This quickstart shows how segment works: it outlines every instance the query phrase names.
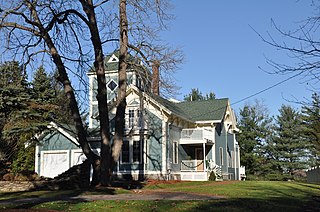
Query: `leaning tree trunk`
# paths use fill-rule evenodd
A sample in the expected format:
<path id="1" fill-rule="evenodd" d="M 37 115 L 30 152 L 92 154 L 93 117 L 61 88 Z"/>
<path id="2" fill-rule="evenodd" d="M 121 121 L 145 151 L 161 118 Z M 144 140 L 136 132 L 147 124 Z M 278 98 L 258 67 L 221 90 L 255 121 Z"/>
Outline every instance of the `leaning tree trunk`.
<path id="1" fill-rule="evenodd" d="M 63 85 L 65 94 L 69 100 L 69 105 L 75 125 L 76 131 L 78 138 L 79 143 L 85 155 L 88 159 L 92 165 L 94 170 L 96 170 L 96 168 L 99 164 L 99 157 L 93 153 L 88 143 L 85 130 L 83 126 L 81 117 L 78 106 L 73 89 L 66 70 L 60 55 L 59 55 L 58 51 L 53 42 L 51 37 L 48 32 L 44 27 L 41 22 L 34 7 L 28 3 L 28 7 L 40 31 L 40 33 L 45 42 L 48 47 L 49 51 L 58 70 L 59 75 L 58 79 Z M 95 172 L 93 176 L 96 176 Z"/>
<path id="2" fill-rule="evenodd" d="M 112 170 L 110 173 L 110 168 L 111 164 L 110 159 L 111 146 L 110 141 L 109 118 L 107 103 L 107 98 L 106 79 L 105 74 L 104 59 L 102 47 L 102 43 L 100 37 L 99 31 L 95 14 L 93 2 L 89 0 L 89 1 L 80 0 L 84 11 L 88 18 L 88 26 L 90 31 L 91 37 L 91 41 L 93 45 L 95 54 L 95 58 L 94 67 L 96 72 L 98 88 L 97 93 L 98 106 L 100 127 L 101 143 L 101 150 L 100 157 L 101 155 L 100 178 L 100 184 L 105 186 L 110 184 L 110 180 L 112 175 Z"/>
<path id="3" fill-rule="evenodd" d="M 120 42 L 119 65 L 118 75 L 119 79 L 119 85 L 117 103 L 117 107 L 115 121 L 115 132 L 114 141 L 112 147 L 112 161 L 111 172 L 118 161 L 122 146 L 123 142 L 125 122 L 126 97 L 127 82 L 127 78 L 126 74 L 127 66 L 128 39 L 128 23 L 126 11 L 126 0 L 120 0 L 119 8 L 120 20 Z"/>

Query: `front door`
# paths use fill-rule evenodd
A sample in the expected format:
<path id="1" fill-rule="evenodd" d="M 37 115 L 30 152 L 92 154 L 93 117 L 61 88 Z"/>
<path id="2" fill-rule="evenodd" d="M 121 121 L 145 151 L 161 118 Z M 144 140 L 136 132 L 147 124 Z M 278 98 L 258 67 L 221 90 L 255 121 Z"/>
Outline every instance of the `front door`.
<path id="1" fill-rule="evenodd" d="M 197 171 L 202 171 L 204 170 L 203 157 L 203 149 L 201 148 L 196 148 L 195 150 L 195 154 L 197 167 Z"/>

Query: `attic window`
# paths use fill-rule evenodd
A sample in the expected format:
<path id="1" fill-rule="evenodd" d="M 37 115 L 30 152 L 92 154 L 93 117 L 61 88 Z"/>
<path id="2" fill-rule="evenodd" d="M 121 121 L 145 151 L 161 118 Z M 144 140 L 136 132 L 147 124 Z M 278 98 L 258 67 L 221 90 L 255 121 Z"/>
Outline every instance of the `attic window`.
<path id="1" fill-rule="evenodd" d="M 117 84 L 114 80 L 112 80 L 107 84 L 109 85 L 107 85 L 110 90 L 113 91 L 117 88 L 118 85 Z"/>

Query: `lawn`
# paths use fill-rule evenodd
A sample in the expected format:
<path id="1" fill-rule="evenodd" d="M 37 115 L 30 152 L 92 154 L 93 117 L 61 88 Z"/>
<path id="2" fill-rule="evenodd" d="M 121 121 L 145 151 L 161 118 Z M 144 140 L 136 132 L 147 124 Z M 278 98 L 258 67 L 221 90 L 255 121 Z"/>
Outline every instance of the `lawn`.
<path id="1" fill-rule="evenodd" d="M 67 201 L 47 201 L 40 204 L 32 204 L 16 206 L 0 205 L 0 208 L 24 208 L 79 211 L 151 211 L 320 211 L 320 185 L 309 184 L 293 182 L 278 182 L 256 181 L 230 182 L 188 182 L 147 184 L 142 190 L 150 192 L 163 191 L 170 192 L 170 191 L 222 196 L 226 199 L 202 201 L 181 201 L 177 200 L 173 201 L 165 200 L 146 201 L 142 200 L 120 200 L 112 201 L 104 200 L 83 202 Z M 49 195 L 52 198 L 55 194 L 73 196 L 81 194 L 90 195 L 95 195 L 97 191 L 81 191 L 47 192 L 43 191 L 41 192 L 23 192 L 15 193 L 15 198 L 23 198 L 37 196 Z M 105 193 L 99 190 L 98 194 L 106 194 L 106 195 L 123 193 L 132 191 L 120 189 Z M 13 194 L 0 194 L 0 199 L 11 199 Z"/>

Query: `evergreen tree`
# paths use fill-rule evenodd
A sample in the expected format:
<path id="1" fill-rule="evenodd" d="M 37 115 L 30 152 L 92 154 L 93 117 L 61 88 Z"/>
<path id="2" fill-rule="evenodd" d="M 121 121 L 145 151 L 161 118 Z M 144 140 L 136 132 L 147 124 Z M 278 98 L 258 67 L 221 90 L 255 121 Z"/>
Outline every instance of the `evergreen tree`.
<path id="1" fill-rule="evenodd" d="M 283 173 L 289 173 L 293 176 L 294 171 L 301 169 L 306 168 L 306 160 L 305 160 L 307 152 L 306 151 L 307 148 L 305 140 L 301 135 L 301 127 L 302 121 L 300 113 L 290 106 L 281 105 L 283 106 L 279 109 L 280 114 L 276 117 L 276 134 L 272 140 L 273 154 L 278 164 L 281 168 Z"/>
<path id="2" fill-rule="evenodd" d="M 212 100 L 216 98 L 215 93 L 213 92 L 208 93 L 210 94 L 206 94 L 206 100 Z"/>
<path id="3" fill-rule="evenodd" d="M 68 106 L 69 104 L 68 100 L 65 95 L 62 85 L 57 81 L 56 77 L 57 73 L 52 74 L 48 74 L 45 70 L 43 66 L 40 66 L 36 71 L 33 78 L 32 82 L 32 86 L 34 94 L 37 98 L 37 100 L 41 105 L 46 106 L 46 111 L 43 111 L 45 116 L 47 116 L 48 120 L 61 123 L 68 124 L 73 124 L 73 119 L 72 119 L 70 110 Z"/>
<path id="4" fill-rule="evenodd" d="M 236 136 L 239 143 L 241 158 L 240 156 L 241 164 L 246 167 L 246 173 L 253 175 L 259 175 L 265 172 L 266 165 L 269 163 L 266 161 L 264 148 L 267 140 L 271 135 L 272 131 L 272 120 L 269 115 L 266 111 L 265 106 L 258 102 L 254 105 L 246 105 L 240 110 L 239 125 L 240 133 Z"/>
<path id="5" fill-rule="evenodd" d="M 36 71 L 34 75 L 32 83 L 33 91 L 38 98 L 40 100 L 46 103 L 51 103 L 53 102 L 55 98 L 54 81 L 53 77 L 48 75 L 43 66 L 40 66 Z"/>
<path id="6" fill-rule="evenodd" d="M 59 123 L 69 124 L 73 125 L 74 123 L 73 119 L 69 105 L 69 101 L 63 89 L 63 87 L 61 83 L 57 80 L 58 74 L 56 71 L 55 73 L 49 76 L 50 80 L 52 83 L 52 85 L 54 93 L 54 97 L 53 104 L 56 105 L 56 109 L 54 113 L 53 121 L 55 121 Z"/>
<path id="7" fill-rule="evenodd" d="M 193 88 L 189 94 L 184 96 L 184 101 L 192 101 L 207 100 L 211 100 L 215 99 L 215 93 L 213 92 L 208 93 L 210 94 L 202 95 L 201 90 L 200 92 L 198 88 Z"/>
<path id="8" fill-rule="evenodd" d="M 310 164 L 311 166 L 315 166 L 320 165 L 320 98 L 319 94 L 315 93 L 312 96 L 312 101 L 310 105 L 305 105 L 302 107 L 303 121 L 303 129 L 304 135 L 307 141 L 308 141 L 308 145 L 310 152 Z"/>
<path id="9" fill-rule="evenodd" d="M 19 63 L 15 61 L 11 61 L 0 64 L 0 130 L 1 132 L 0 137 L 1 141 L 0 146 L 0 159 L 4 164 L 13 155 L 14 151 L 12 151 L 16 146 L 15 139 L 10 139 L 6 138 L 6 130 L 10 125 L 15 126 L 10 120 L 14 111 L 18 111 L 25 106 L 23 102 L 27 97 L 24 92 L 27 90 L 27 86 L 25 77 L 22 70 L 19 66 Z"/>
<path id="10" fill-rule="evenodd" d="M 27 82 L 27 78 L 17 62 L 6 62 L 0 66 L 2 73 L 1 78 L 2 78 L 0 90 L 0 114 L 2 118 L 1 121 L 1 158 L 2 162 L 6 163 L 8 162 L 12 164 L 12 168 L 14 172 L 19 172 L 23 171 L 27 172 L 33 170 L 33 161 L 34 155 L 32 150 L 26 151 L 26 145 L 33 149 L 35 142 L 34 136 L 38 133 L 45 129 L 51 119 L 51 113 L 57 107 L 44 100 L 48 98 L 41 92 L 45 91 L 41 87 L 47 86 L 42 79 L 42 75 L 37 75 L 39 83 L 34 86 L 34 90 Z M 41 70 L 36 73 L 41 73 Z M 21 163 L 22 160 L 25 163 Z"/>

